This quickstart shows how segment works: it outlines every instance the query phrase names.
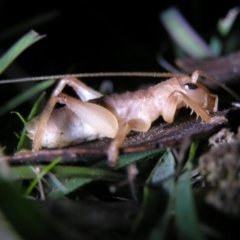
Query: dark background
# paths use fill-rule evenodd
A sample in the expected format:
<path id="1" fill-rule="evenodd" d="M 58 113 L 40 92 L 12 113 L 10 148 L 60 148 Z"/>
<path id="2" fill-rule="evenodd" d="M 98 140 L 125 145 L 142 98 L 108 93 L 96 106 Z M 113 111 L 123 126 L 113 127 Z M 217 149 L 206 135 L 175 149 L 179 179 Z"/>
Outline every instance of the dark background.
<path id="1" fill-rule="evenodd" d="M 233 2 L 229 1 L 216 4 L 212 2 L 202 1 L 158 1 L 158 3 L 131 3 L 126 4 L 116 2 L 106 5 L 89 1 L 73 1 L 69 0 L 62 4 L 55 4 L 50 1 L 32 1 L 27 4 L 20 2 L 7 1 L 1 6 L 0 17 L 0 29 L 3 34 L 14 26 L 21 29 L 21 22 L 30 20 L 37 16 L 54 12 L 59 13 L 56 17 L 48 22 L 40 24 L 34 24 L 31 28 L 42 34 L 47 34 L 47 37 L 34 45 L 22 54 L 17 60 L 29 75 L 39 76 L 45 74 L 54 74 L 76 72 L 117 71 L 157 71 L 162 70 L 158 65 L 155 59 L 156 51 L 160 49 L 166 53 L 170 52 L 171 46 L 166 33 L 159 20 L 159 13 L 169 7 L 174 6 L 179 8 L 183 14 L 192 25 L 207 41 L 215 30 L 216 24 L 219 18 L 224 17 L 230 8 L 237 6 L 237 1 Z M 1 49 L 6 49 L 28 30 L 19 31 L 8 37 L 1 45 Z M 1 34 L 1 38 L 5 37 Z"/>
<path id="2" fill-rule="evenodd" d="M 46 38 L 36 43 L 24 52 L 15 62 L 17 68 L 10 68 L 0 77 L 4 79 L 31 76 L 37 76 L 73 73 L 120 71 L 154 71 L 161 72 L 165 70 L 157 64 L 156 57 L 157 50 L 173 63 L 174 59 L 172 44 L 166 32 L 159 21 L 159 13 L 169 7 L 178 7 L 189 22 L 207 42 L 216 30 L 216 24 L 220 17 L 225 17 L 229 9 L 237 6 L 238 1 L 217 2 L 189 0 L 187 1 L 158 1 L 158 3 L 122 2 L 117 2 L 105 4 L 88 1 L 67 1 L 57 4 L 51 1 L 33 1 L 26 3 L 19 1 L 0 1 L 0 50 L 4 52 L 23 35 L 31 29 L 41 34 L 47 34 Z M 0 140 L 1 145 L 7 145 L 5 141 L 12 141 L 14 131 L 20 131 L 22 126 L 18 118 L 9 113 L 0 119 L 1 135 L 8 136 Z M 13 84 L 6 86 L 0 85 L 0 99 L 2 104 L 26 88 L 26 85 Z M 141 80 L 137 79 L 113 79 L 118 92 L 126 89 L 133 90 Z M 28 105 L 24 105 L 14 110 L 20 111 L 25 117 L 29 111 Z M 40 16 L 49 16 L 53 14 L 57 15 L 49 21 L 42 21 Z M 87 80 L 90 85 L 96 86 L 100 80 Z M 33 19 L 38 19 L 38 23 L 34 23 Z"/>

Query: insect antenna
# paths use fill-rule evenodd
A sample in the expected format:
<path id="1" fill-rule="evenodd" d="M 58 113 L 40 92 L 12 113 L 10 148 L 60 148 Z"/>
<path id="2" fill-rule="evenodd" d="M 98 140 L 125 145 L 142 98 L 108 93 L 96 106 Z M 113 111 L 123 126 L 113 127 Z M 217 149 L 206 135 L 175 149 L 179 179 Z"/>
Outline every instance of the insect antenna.
<path id="1" fill-rule="evenodd" d="M 87 73 L 69 74 L 65 75 L 61 74 L 57 75 L 42 76 L 34 77 L 21 78 L 11 79 L 6 79 L 0 80 L 0 84 L 5 84 L 16 83 L 34 81 L 42 81 L 51 80 L 55 79 L 55 80 L 64 78 L 73 77 L 83 78 L 102 77 L 148 77 L 159 78 L 166 77 L 164 78 L 177 76 L 184 75 L 184 74 L 169 73 L 149 72 L 98 72 L 96 73 Z M 212 76 L 200 70 L 197 70 L 196 73 L 197 74 L 207 78 L 211 80 L 216 84 L 218 85 L 227 92 L 234 98 L 238 101 L 240 101 L 240 97 L 233 91 L 224 84 L 218 81 Z"/>
<path id="2" fill-rule="evenodd" d="M 20 78 L 14 79 L 6 79 L 0 80 L 0 84 L 4 84 L 15 83 L 33 81 L 40 81 L 58 79 L 72 77 L 84 78 L 99 77 L 157 77 L 155 78 L 164 77 L 172 77 L 177 76 L 182 74 L 169 73 L 149 72 L 100 72 L 96 73 L 86 73 L 58 75 L 43 76 L 35 77 Z"/>
<path id="3" fill-rule="evenodd" d="M 227 92 L 234 98 L 238 101 L 240 101 L 240 97 L 232 90 L 224 84 L 218 81 L 217 79 L 210 75 L 205 72 L 199 70 L 195 71 L 197 72 L 197 74 L 207 78 L 211 80 L 216 84 L 226 91 Z"/>

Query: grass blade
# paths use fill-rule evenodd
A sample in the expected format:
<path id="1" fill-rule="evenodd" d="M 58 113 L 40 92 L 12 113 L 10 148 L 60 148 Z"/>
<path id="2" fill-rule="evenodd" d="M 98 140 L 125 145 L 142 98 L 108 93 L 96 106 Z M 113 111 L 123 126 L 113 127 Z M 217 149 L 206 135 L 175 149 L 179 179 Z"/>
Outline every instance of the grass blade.
<path id="1" fill-rule="evenodd" d="M 19 56 L 23 51 L 34 43 L 41 39 L 45 37 L 45 35 L 40 35 L 36 32 L 32 30 L 33 31 L 31 31 L 25 35 L 12 46 L 0 59 L 0 74 Z"/>
<path id="2" fill-rule="evenodd" d="M 29 149 L 31 148 L 31 144 L 29 139 L 26 139 L 26 130 L 25 125 L 22 131 L 20 139 L 17 146 L 17 151 L 20 151 L 22 148 Z M 29 122 L 32 118 L 36 116 L 39 110 L 39 106 L 41 102 L 46 94 L 44 91 L 39 98 L 38 98 L 33 107 L 27 119 L 27 122 Z"/>
<path id="3" fill-rule="evenodd" d="M 184 168 L 184 172 L 181 174 L 177 180 L 176 193 L 176 204 L 175 208 L 176 212 L 176 222 L 180 239 L 190 239 L 203 240 L 204 238 L 202 233 L 199 227 L 197 216 L 197 212 L 195 207 L 194 198 L 192 190 L 191 179 L 191 171 L 192 167 L 191 167 L 196 155 L 196 151 L 198 147 L 198 143 L 192 143 L 190 148 L 189 155 L 188 159 L 189 159 Z"/>
<path id="4" fill-rule="evenodd" d="M 133 229 L 134 235 L 134 239 L 146 239 L 147 234 L 151 236 L 147 239 L 164 239 L 167 229 L 170 217 L 171 216 L 172 204 L 174 197 L 174 186 L 175 182 L 174 178 L 175 170 L 175 161 L 174 157 L 171 152 L 168 152 L 162 156 L 150 175 L 146 183 L 147 185 L 144 189 L 144 197 L 143 206 L 141 211 L 136 221 Z"/>
<path id="5" fill-rule="evenodd" d="M 11 182 L 0 176 L 0 195 L 5 197 L 0 197 L 0 208 L 5 217 L 9 220 L 9 222 L 15 229 L 23 239 L 74 239 L 71 233 L 66 230 L 64 226 L 57 221 L 44 211 L 34 202 L 21 197 L 21 194 Z"/>
<path id="6" fill-rule="evenodd" d="M 44 168 L 42 170 L 38 176 L 34 179 L 26 190 L 25 193 L 26 196 L 28 196 L 39 181 L 40 180 L 42 179 L 44 175 L 48 173 L 51 169 L 61 161 L 61 157 L 56 158 L 53 162 L 52 162 Z"/>
<path id="7" fill-rule="evenodd" d="M 99 179 L 99 177 L 103 178 L 103 176 L 105 180 L 109 180 L 108 176 L 110 175 L 103 175 L 102 176 L 103 171 L 106 171 L 98 168 L 104 168 L 108 167 L 107 163 L 107 159 L 103 161 L 94 165 L 90 170 L 93 174 L 91 177 L 85 178 L 80 177 L 78 178 L 72 178 L 67 181 L 67 183 L 63 184 L 65 188 L 58 189 L 49 193 L 48 196 L 50 198 L 54 198 L 64 195 L 62 194 L 67 194 L 97 179 Z M 130 164 L 134 163 L 138 161 L 163 151 L 162 149 L 153 149 L 155 150 L 150 150 L 145 152 L 141 152 L 129 154 L 125 154 L 121 156 L 120 155 L 119 162 L 116 168 L 118 169 L 123 168 Z M 119 180 L 123 180 L 119 174 L 110 172 L 113 181 Z M 98 175 L 94 177 L 93 168 L 96 172 L 94 173 Z"/>
<path id="8" fill-rule="evenodd" d="M 123 168 L 140 160 L 146 158 L 155 154 L 158 154 L 164 151 L 164 149 L 155 149 L 151 150 L 142 152 L 138 152 L 129 154 L 125 154 L 121 156 L 120 155 L 119 161 L 115 169 L 119 169 Z M 107 163 L 107 161 L 104 162 Z"/>
<path id="9" fill-rule="evenodd" d="M 7 41 L 10 38 L 12 38 L 21 33 L 48 23 L 55 19 L 59 16 L 61 12 L 58 10 L 52 10 L 38 14 L 34 14 L 34 16 L 24 20 L 18 19 L 21 20 L 17 22 L 10 26 L 8 26 L 8 28 L 1 31 L 0 36 L 0 43 Z"/>
<path id="10" fill-rule="evenodd" d="M 190 171 L 188 170 L 185 172 L 179 177 L 177 185 L 176 196 L 176 215 L 177 223 L 180 239 L 184 239 L 185 240 L 190 239 L 203 240 L 204 238 L 201 231 L 200 232 L 199 224 L 197 219 L 197 215 L 194 202 L 191 186 L 190 175 Z"/>
<path id="11" fill-rule="evenodd" d="M 239 15 L 240 9 L 239 7 L 235 7 L 235 8 L 229 10 L 225 18 L 223 18 L 218 21 L 217 28 L 220 34 L 225 37 L 226 36 L 227 36 L 236 20 L 238 13 Z"/>
<path id="12" fill-rule="evenodd" d="M 203 58 L 210 58 L 215 56 L 215 55 L 212 51 L 207 44 L 189 24 L 186 20 L 182 15 L 178 9 L 174 8 L 170 8 L 160 14 L 160 19 L 162 23 L 175 43 L 179 45 L 188 55 L 194 58 L 200 59 Z"/>

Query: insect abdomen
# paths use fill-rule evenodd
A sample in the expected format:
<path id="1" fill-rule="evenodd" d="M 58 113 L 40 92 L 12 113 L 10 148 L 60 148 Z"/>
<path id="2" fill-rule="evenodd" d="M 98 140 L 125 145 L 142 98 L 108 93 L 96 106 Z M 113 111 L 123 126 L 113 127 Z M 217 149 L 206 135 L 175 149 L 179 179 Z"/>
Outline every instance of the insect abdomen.
<path id="1" fill-rule="evenodd" d="M 84 122 L 73 112 L 65 107 L 60 109 L 54 110 L 47 124 L 43 137 L 41 145 L 42 147 L 51 148 L 58 148 L 76 144 L 85 141 L 93 140 L 95 139 L 105 137 L 97 131 L 92 127 Z M 27 126 L 27 130 L 29 138 L 32 139 L 34 138 L 39 122 L 41 116 L 36 116 Z"/>

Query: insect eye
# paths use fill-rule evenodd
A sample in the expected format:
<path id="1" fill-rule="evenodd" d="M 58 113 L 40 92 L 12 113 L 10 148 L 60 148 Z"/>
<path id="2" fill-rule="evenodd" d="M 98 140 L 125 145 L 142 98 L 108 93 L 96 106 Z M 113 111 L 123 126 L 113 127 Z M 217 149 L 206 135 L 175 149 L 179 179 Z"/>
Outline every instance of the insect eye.
<path id="1" fill-rule="evenodd" d="M 184 85 L 185 89 L 193 90 L 198 88 L 198 86 L 196 84 L 192 83 L 187 83 Z"/>
<path id="2" fill-rule="evenodd" d="M 194 83 L 186 83 L 185 85 L 184 83 L 184 88 L 183 92 L 190 98 L 197 103 L 203 104 L 205 103 L 205 99 L 206 93 L 203 89 Z"/>

